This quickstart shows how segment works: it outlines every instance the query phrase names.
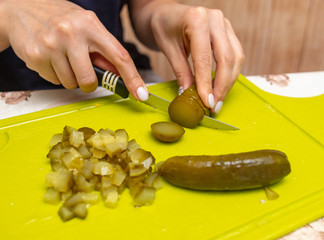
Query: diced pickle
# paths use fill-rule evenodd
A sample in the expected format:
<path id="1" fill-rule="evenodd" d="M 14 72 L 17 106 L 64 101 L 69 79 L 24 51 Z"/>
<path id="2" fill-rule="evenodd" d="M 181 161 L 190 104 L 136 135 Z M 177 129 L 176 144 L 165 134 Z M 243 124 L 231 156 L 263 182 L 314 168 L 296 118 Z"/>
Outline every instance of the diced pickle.
<path id="1" fill-rule="evenodd" d="M 71 145 L 77 148 L 82 144 L 84 143 L 84 133 L 82 132 L 77 131 L 73 131 L 69 136 L 69 141 Z"/>
<path id="2" fill-rule="evenodd" d="M 129 141 L 128 133 L 124 129 L 120 129 L 113 131 L 107 128 L 96 132 L 91 128 L 84 127 L 77 130 L 69 126 L 65 126 L 62 134 L 56 134 L 50 141 L 50 149 L 47 155 L 50 160 L 51 166 L 53 171 L 46 175 L 45 183 L 48 188 L 44 196 L 44 201 L 53 204 L 64 202 L 58 213 L 63 221 L 68 221 L 75 217 L 82 218 L 86 218 L 88 211 L 87 206 L 90 204 L 96 204 L 98 200 L 98 194 L 93 191 L 100 191 L 105 207 L 113 208 L 117 206 L 119 199 L 125 188 L 129 188 L 130 193 L 134 200 L 134 206 L 140 206 L 152 204 L 155 195 L 152 190 L 155 187 L 160 189 L 160 185 L 158 173 L 152 173 L 152 167 L 155 163 L 155 159 L 151 153 L 142 149 L 134 139 Z"/>
<path id="3" fill-rule="evenodd" d="M 102 189 L 102 195 L 105 206 L 110 207 L 108 208 L 113 208 L 117 207 L 118 202 L 119 198 L 119 195 L 117 187 L 112 185 L 113 186 L 111 186 L 107 188 Z"/>
<path id="4" fill-rule="evenodd" d="M 86 217 L 88 213 L 88 211 L 86 205 L 87 204 L 81 203 L 79 204 L 78 204 L 73 208 L 73 212 L 75 215 L 77 217 L 82 219 L 86 218 Z"/>
<path id="5" fill-rule="evenodd" d="M 49 143 L 49 147 L 51 148 L 57 144 L 57 143 L 62 142 L 62 140 L 63 134 L 61 133 L 57 134 L 54 134 L 51 139 Z"/>
<path id="6" fill-rule="evenodd" d="M 134 205 L 136 206 L 151 205 L 153 202 L 155 198 L 155 195 L 156 189 L 151 187 L 143 187 L 136 195 L 134 198 Z"/>
<path id="7" fill-rule="evenodd" d="M 69 171 L 65 169 L 60 169 L 59 171 L 55 172 L 50 172 L 50 173 L 46 175 L 46 186 L 51 187 L 60 192 L 67 192 L 73 184 L 72 172 Z"/>
<path id="8" fill-rule="evenodd" d="M 49 187 L 46 192 L 44 196 L 44 201 L 51 204 L 57 204 L 61 201 L 60 196 L 60 192 L 51 187 Z"/>
<path id="9" fill-rule="evenodd" d="M 68 221 L 74 218 L 75 216 L 74 212 L 69 208 L 64 206 L 61 206 L 58 212 L 59 216 L 61 217 L 62 221 Z"/>

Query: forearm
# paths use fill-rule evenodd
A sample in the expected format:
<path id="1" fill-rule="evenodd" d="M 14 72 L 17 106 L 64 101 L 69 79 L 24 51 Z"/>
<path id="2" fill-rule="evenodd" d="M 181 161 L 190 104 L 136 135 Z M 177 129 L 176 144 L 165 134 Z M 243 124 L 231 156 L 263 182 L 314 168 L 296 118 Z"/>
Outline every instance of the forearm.
<path id="1" fill-rule="evenodd" d="M 9 18 L 8 20 L 7 10 L 8 12 L 7 7 L 6 1 L 2 0 L 1 2 L 0 0 L 0 14 L 1 18 L 0 25 L 0 52 L 1 52 L 10 46 L 7 30 L 8 22 Z"/>
<path id="2" fill-rule="evenodd" d="M 176 4 L 176 0 L 129 0 L 129 12 L 133 27 L 136 34 L 139 40 L 148 47 L 152 49 L 158 50 L 158 48 L 152 32 L 151 22 L 152 20 L 152 16 L 159 10 L 167 5 L 172 4 Z"/>

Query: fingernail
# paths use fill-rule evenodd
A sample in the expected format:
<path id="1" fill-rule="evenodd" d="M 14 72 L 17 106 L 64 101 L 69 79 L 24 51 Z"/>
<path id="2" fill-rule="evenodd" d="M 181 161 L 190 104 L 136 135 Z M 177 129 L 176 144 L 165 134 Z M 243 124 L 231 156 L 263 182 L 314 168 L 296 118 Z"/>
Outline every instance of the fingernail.
<path id="1" fill-rule="evenodd" d="M 215 103 L 214 102 L 214 98 L 213 94 L 210 93 L 208 96 L 208 103 L 211 109 L 212 108 L 213 108 Z"/>
<path id="2" fill-rule="evenodd" d="M 219 113 L 223 105 L 223 101 L 221 101 L 217 102 L 217 103 L 214 110 L 216 112 L 214 113 Z"/>
<path id="3" fill-rule="evenodd" d="M 180 86 L 178 91 L 178 95 L 181 95 L 184 91 L 183 87 L 181 86 Z"/>
<path id="4" fill-rule="evenodd" d="M 142 101 L 146 101 L 148 98 L 148 93 L 143 87 L 139 87 L 137 90 L 137 93 L 136 91 L 138 98 Z"/>

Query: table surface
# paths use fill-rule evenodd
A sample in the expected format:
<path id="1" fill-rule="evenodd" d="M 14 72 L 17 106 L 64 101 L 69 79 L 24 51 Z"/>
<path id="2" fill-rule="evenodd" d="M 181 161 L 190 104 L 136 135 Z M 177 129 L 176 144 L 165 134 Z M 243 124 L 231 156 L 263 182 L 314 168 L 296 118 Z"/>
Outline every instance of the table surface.
<path id="1" fill-rule="evenodd" d="M 102 87 L 98 87 L 97 90 L 91 93 L 83 93 L 80 89 L 68 90 L 64 89 L 54 90 L 23 91 L 13 92 L 0 92 L 0 120 L 33 112 L 73 103 L 110 95 L 111 93 Z M 324 71 L 320 71 L 318 72 L 314 72 L 296 73 L 276 75 L 252 76 L 247 77 L 252 83 L 263 90 L 274 94 L 292 97 L 310 97 L 324 94 Z M 282 240 L 307 240 L 311 239 L 317 240 L 324 239 L 324 217 L 323 217 L 279 239 Z"/>

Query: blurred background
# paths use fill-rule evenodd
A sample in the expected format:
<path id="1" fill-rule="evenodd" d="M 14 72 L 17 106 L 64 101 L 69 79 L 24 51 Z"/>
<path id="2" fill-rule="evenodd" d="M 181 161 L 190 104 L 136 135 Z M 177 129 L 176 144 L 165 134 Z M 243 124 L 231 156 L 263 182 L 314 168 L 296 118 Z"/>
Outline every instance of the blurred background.
<path id="1" fill-rule="evenodd" d="M 246 59 L 241 74 L 248 75 L 279 74 L 284 73 L 315 71 L 324 70 L 324 0 L 178 0 L 179 3 L 190 5 L 202 6 L 221 9 L 227 19 L 229 19 L 243 47 Z M 152 67 L 156 74 L 162 77 L 164 81 L 176 79 L 167 60 L 162 53 L 150 50 L 138 42 L 132 30 L 127 11 L 125 7 L 122 12 L 122 18 L 125 34 L 125 40 L 136 44 L 140 52 L 144 53 L 150 57 Z"/>

